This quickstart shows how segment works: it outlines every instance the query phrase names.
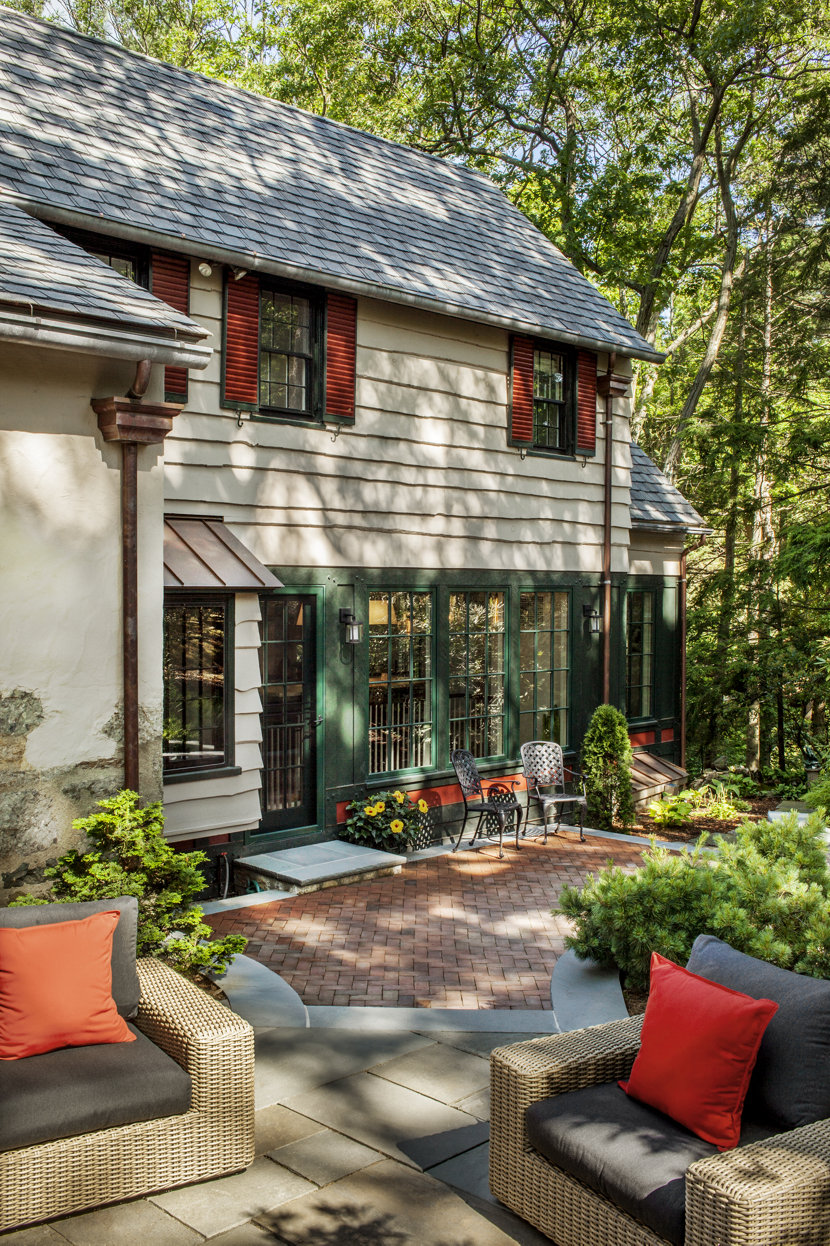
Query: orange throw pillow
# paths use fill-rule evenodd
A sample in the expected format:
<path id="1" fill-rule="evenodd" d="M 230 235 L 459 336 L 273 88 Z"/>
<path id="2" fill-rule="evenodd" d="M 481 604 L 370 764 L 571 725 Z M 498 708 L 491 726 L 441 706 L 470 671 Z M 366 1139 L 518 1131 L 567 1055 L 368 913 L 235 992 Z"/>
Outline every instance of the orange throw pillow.
<path id="1" fill-rule="evenodd" d="M 111 958 L 113 937 L 120 913 L 106 910 L 83 919 L 23 928 L 0 928 L 0 1059 L 12 1060 L 65 1047 L 135 1041 L 135 1037 L 118 1013 L 112 994 Z"/>

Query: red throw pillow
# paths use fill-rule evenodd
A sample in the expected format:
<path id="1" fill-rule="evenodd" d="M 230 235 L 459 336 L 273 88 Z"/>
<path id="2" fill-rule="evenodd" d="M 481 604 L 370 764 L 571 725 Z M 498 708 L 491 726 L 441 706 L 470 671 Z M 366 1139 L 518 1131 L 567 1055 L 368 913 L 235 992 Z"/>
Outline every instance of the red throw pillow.
<path id="1" fill-rule="evenodd" d="M 627 1094 L 659 1110 L 721 1150 L 733 1148 L 739 1141 L 742 1108 L 762 1037 L 778 1005 L 770 1000 L 753 998 L 698 976 L 653 952 L 651 959 L 651 987 L 643 1025 L 641 1046 L 628 1081 L 619 1083 Z"/>
<path id="2" fill-rule="evenodd" d="M 0 1059 L 10 1060 L 46 1052 L 62 1047 L 134 1041 L 135 1037 L 119 1014 L 111 993 L 112 983 L 111 958 L 113 937 L 120 914 L 116 911 L 96 913 L 83 920 L 73 920 L 23 928 L 0 928 Z"/>

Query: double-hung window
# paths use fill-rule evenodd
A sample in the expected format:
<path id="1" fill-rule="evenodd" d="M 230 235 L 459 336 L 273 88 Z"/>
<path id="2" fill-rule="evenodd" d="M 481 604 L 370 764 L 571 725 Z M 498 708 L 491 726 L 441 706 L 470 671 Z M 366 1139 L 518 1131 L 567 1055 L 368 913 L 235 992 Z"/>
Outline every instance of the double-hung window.
<path id="1" fill-rule="evenodd" d="M 165 776 L 177 773 L 215 769 L 232 763 L 232 737 L 230 711 L 229 667 L 232 597 L 207 600 L 187 599 L 167 601 L 164 610 L 163 684 L 163 769 Z"/>
<path id="2" fill-rule="evenodd" d="M 511 444 L 526 452 L 566 456 L 594 454 L 596 449 L 596 417 L 597 359 L 593 352 L 572 349 L 561 344 L 516 336 L 511 342 L 509 436 Z"/>
<path id="3" fill-rule="evenodd" d="M 626 594 L 626 710 L 628 719 L 646 718 L 652 715 L 654 640 L 654 593 L 650 591 L 634 590 Z"/>
<path id="4" fill-rule="evenodd" d="M 570 379 L 567 375 L 568 357 L 560 350 L 537 348 L 534 352 L 533 381 L 533 447 L 563 454 L 571 453 L 573 446 L 573 415 L 569 392 L 572 387 Z"/>
<path id="5" fill-rule="evenodd" d="M 263 286 L 260 291 L 259 336 L 259 406 L 261 410 L 309 418 L 319 416 L 319 381 L 320 301 L 310 293 Z"/>

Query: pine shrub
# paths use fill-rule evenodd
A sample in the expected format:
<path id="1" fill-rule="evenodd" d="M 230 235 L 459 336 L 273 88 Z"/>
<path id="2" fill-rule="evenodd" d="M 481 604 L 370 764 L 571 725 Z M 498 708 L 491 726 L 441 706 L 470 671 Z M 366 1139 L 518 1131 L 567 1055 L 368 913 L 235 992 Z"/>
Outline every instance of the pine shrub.
<path id="1" fill-rule="evenodd" d="M 594 712 L 583 740 L 582 757 L 582 769 L 586 782 L 588 823 L 600 829 L 611 830 L 616 826 L 625 828 L 633 822 L 634 812 L 631 771 L 632 753 L 626 719 L 620 711 L 611 705 L 599 705 Z"/>
<path id="2" fill-rule="evenodd" d="M 132 895 L 138 900 L 137 955 L 157 957 L 188 976 L 207 971 L 222 973 L 234 954 L 245 950 L 246 939 L 238 934 L 215 939 L 194 899 L 204 890 L 205 880 L 200 868 L 208 859 L 202 851 L 177 852 L 163 836 L 164 816 L 160 802 L 139 807 L 137 793 L 124 789 L 115 796 L 98 802 L 97 812 L 73 822 L 73 829 L 84 831 L 92 847 L 88 852 L 70 851 L 44 872 L 51 880 L 51 901 L 85 901 Z M 21 903 L 44 902 L 25 899 Z"/>
<path id="3" fill-rule="evenodd" d="M 617 966 L 632 989 L 646 989 L 650 955 L 653 950 L 683 965 L 698 934 L 712 934 L 749 955 L 814 977 L 830 977 L 830 878 L 823 835 L 824 819 L 816 814 L 800 827 L 796 815 L 774 822 L 746 822 L 737 828 L 735 843 L 722 842 L 717 853 L 706 851 L 704 835 L 692 851 L 677 852 L 653 847 L 645 852 L 643 866 L 630 874 L 613 865 L 588 878 L 582 888 L 564 888 L 558 912 L 571 918 L 576 926 L 565 942 L 581 958 L 590 958 L 608 967 Z"/>

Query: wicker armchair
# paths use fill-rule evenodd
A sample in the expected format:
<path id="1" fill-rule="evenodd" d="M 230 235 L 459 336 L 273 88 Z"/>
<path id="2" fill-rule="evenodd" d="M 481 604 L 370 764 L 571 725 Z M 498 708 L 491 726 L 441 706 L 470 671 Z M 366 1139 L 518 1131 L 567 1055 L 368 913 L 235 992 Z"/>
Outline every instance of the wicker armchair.
<path id="1" fill-rule="evenodd" d="M 131 1124 L 0 1153 L 0 1231 L 244 1169 L 254 1158 L 253 1030 L 245 1021 L 156 960 L 137 961 L 143 997 L 134 1024 L 188 1072 L 192 1081 L 191 1108 L 183 1114 Z"/>
<path id="2" fill-rule="evenodd" d="M 493 1051 L 491 1058 L 490 1188 L 502 1202 L 561 1246 L 666 1246 L 666 1240 L 567 1173 L 556 1168 L 530 1146 L 525 1121 L 526 1108 L 544 1098 L 627 1077 L 638 1049 L 642 1016 L 526 1042 Z M 697 1161 L 685 1172 L 686 1212 L 685 1246 L 826 1246 L 830 1239 L 830 1121 L 824 1120 Z"/>

